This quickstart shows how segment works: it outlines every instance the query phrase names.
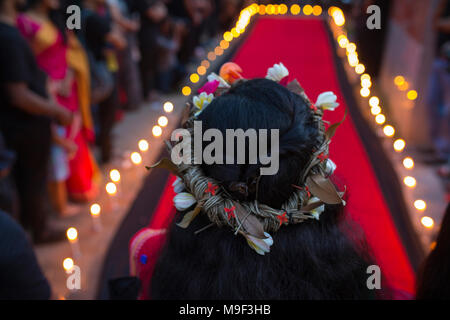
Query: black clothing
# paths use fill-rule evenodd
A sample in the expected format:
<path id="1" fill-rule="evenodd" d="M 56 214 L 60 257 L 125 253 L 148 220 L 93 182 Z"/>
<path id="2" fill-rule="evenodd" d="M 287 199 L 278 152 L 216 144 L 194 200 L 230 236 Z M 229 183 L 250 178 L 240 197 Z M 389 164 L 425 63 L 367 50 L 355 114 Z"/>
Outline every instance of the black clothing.
<path id="1" fill-rule="evenodd" d="M 111 83 L 111 90 L 104 100 L 98 102 L 98 123 L 99 131 L 97 135 L 96 141 L 101 150 L 101 159 L 102 163 L 106 163 L 110 161 L 112 154 L 112 131 L 115 121 L 116 113 L 120 106 L 117 73 L 111 72 L 108 68 L 105 53 L 105 49 L 111 49 L 106 39 L 107 35 L 112 29 L 112 22 L 110 13 L 106 10 L 105 14 L 101 15 L 91 10 L 85 10 L 84 17 L 85 25 L 85 29 L 83 33 L 89 55 L 95 59 L 90 61 L 92 71 L 95 68 L 103 74 Z"/>
<path id="2" fill-rule="evenodd" d="M 10 217 L 4 212 L 0 211 L 0 300 L 25 299 L 36 299 L 40 300 L 49 299 L 51 295 L 51 290 L 48 282 L 41 270 L 39 266 L 31 245 L 24 230 Z"/>
<path id="3" fill-rule="evenodd" d="M 47 97 L 46 86 L 46 76 L 44 72 L 39 69 L 32 51 L 26 41 L 22 36 L 17 28 L 0 22 L 0 62 L 2 66 L 0 69 L 0 128 L 6 130 L 11 129 L 20 130 L 31 127 L 44 127 L 50 125 L 50 118 L 43 116 L 33 115 L 19 108 L 10 105 L 10 98 L 6 89 L 6 83 L 26 83 L 29 89 L 35 93 L 43 97 Z"/>
<path id="4" fill-rule="evenodd" d="M 10 179 L 9 173 L 13 166 L 16 156 L 14 152 L 6 148 L 6 146 L 1 130 L 0 132 L 0 211 L 2 210 L 14 216 L 18 215 L 17 214 L 17 208 L 16 193 L 12 183 Z"/>
<path id="5" fill-rule="evenodd" d="M 101 15 L 93 11 L 86 9 L 84 21 L 85 25 L 85 29 L 84 36 L 87 46 L 97 60 L 106 60 L 104 55 L 104 51 L 108 46 L 106 39 L 107 35 L 111 30 L 111 18 L 109 14 Z"/>
<path id="6" fill-rule="evenodd" d="M 156 37 L 159 31 L 157 22 L 156 24 L 148 17 L 147 12 L 151 7 L 158 2 L 154 0 L 129 0 L 127 1 L 130 12 L 137 12 L 140 16 L 141 24 L 140 29 L 138 33 L 139 46 L 142 48 L 153 48 L 156 44 Z"/>
<path id="7" fill-rule="evenodd" d="M 36 128 L 31 127 L 23 131 L 9 130 L 3 132 L 7 146 L 16 153 L 17 159 L 13 169 L 13 175 L 16 185 L 19 197 L 20 205 L 20 218 L 22 225 L 26 228 L 31 228 L 35 236 L 46 230 L 46 219 L 51 210 L 49 196 L 47 190 L 48 165 L 50 160 L 51 136 L 51 130 L 49 125 L 48 127 Z"/>
<path id="8" fill-rule="evenodd" d="M 152 0 L 128 0 L 128 5 L 131 12 L 135 12 L 139 14 L 141 23 L 140 29 L 138 33 L 138 40 L 141 58 L 139 66 L 142 86 L 142 93 L 144 97 L 147 97 L 151 90 L 155 88 L 156 74 L 158 62 L 157 47 L 156 39 L 157 39 L 159 32 L 159 25 L 153 21 L 148 17 L 147 12 L 158 1 Z"/>
<path id="9" fill-rule="evenodd" d="M 97 143 L 100 147 L 101 155 L 101 163 L 108 163 L 111 159 L 113 153 L 112 136 L 112 132 L 116 119 L 116 111 L 120 108 L 119 99 L 118 74 L 114 73 L 112 75 L 114 83 L 113 86 L 112 91 L 106 99 L 98 104 L 98 119 L 99 131 L 97 137 Z"/>
<path id="10" fill-rule="evenodd" d="M 30 227 L 36 236 L 45 231 L 46 227 L 46 218 L 50 210 L 47 189 L 47 176 L 51 142 L 50 118 L 43 116 L 34 115 L 10 104 L 10 98 L 5 85 L 12 83 L 26 83 L 29 89 L 35 93 L 45 98 L 47 97 L 46 86 L 46 78 L 44 74 L 38 67 L 36 61 L 30 48 L 18 30 L 12 26 L 0 23 L 0 62 L 2 66 L 0 70 L 0 127 L 5 139 L 6 147 L 14 152 L 17 158 L 13 170 L 13 175 L 19 196 L 20 208 L 20 218 L 24 227 Z"/>

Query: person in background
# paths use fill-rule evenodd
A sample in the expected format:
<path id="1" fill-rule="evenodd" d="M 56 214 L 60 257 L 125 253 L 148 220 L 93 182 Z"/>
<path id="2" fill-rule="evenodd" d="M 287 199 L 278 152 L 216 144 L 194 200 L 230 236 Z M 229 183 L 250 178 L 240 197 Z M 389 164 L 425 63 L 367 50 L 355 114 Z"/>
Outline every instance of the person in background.
<path id="1" fill-rule="evenodd" d="M 71 215 L 79 212 L 78 208 L 67 205 L 68 196 L 72 199 L 79 201 L 87 201 L 92 199 L 96 196 L 98 188 L 94 182 L 94 178 L 96 166 L 90 153 L 88 142 L 94 139 L 91 116 L 89 107 L 85 105 L 89 103 L 89 97 L 83 87 L 89 81 L 87 60 L 81 47 L 72 33 L 66 30 L 60 6 L 59 0 L 29 0 L 29 10 L 18 17 L 18 27 L 33 49 L 39 66 L 49 77 L 53 95 L 60 105 L 74 113 L 74 122 L 68 127 L 53 127 L 54 145 L 52 149 L 52 175 L 51 192 L 54 204 L 60 214 L 65 215 Z"/>
<path id="2" fill-rule="evenodd" d="M 157 80 L 156 87 L 161 93 L 168 94 L 172 88 L 175 73 L 179 64 L 178 61 L 177 54 L 179 50 L 181 38 L 184 31 L 184 25 L 177 21 L 172 21 L 168 16 L 160 23 L 160 32 L 157 37 L 158 62 L 157 71 Z"/>
<path id="3" fill-rule="evenodd" d="M 0 249 L 0 281 L 0 300 L 48 300 L 51 296 L 51 289 L 47 280 L 41 270 L 32 247 L 23 228 L 18 224 L 6 213 L 0 210 Z"/>
<path id="4" fill-rule="evenodd" d="M 52 97 L 62 106 L 74 110 L 69 104 L 76 104 L 77 102 L 72 95 L 71 89 L 73 78 L 72 71 L 68 69 L 66 56 L 67 50 L 67 37 L 62 20 L 57 20 L 56 10 L 59 6 L 59 0 L 28 0 L 28 8 L 27 12 L 18 16 L 17 23 L 19 30 L 28 42 L 34 53 L 38 66 L 49 76 L 49 86 Z M 69 176 L 69 157 L 73 157 L 77 150 L 77 147 L 73 140 L 67 138 L 66 127 L 53 124 L 52 129 L 53 144 L 51 150 L 51 165 L 49 189 L 54 208 L 62 216 L 71 215 L 77 212 L 76 208 L 68 205 L 66 182 Z"/>
<path id="5" fill-rule="evenodd" d="M 122 34 L 126 41 L 126 46 L 123 50 L 118 50 L 119 71 L 118 72 L 119 86 L 122 90 L 124 98 L 125 101 L 122 107 L 126 110 L 133 110 L 137 109 L 142 101 L 142 87 L 140 80 L 139 71 L 137 65 L 137 60 L 136 33 L 139 29 L 139 25 L 138 21 L 133 19 L 129 9 L 128 3 L 124 0 L 108 0 L 113 20 Z"/>
<path id="6" fill-rule="evenodd" d="M 51 136 L 51 126 L 52 120 L 61 125 L 68 125 L 72 123 L 73 114 L 48 97 L 46 76 L 39 68 L 31 49 L 17 28 L 17 8 L 23 4 L 23 0 L 0 0 L 0 60 L 2 64 L 0 71 L 0 128 L 3 133 L 7 147 L 16 153 L 17 158 L 13 170 L 13 174 L 19 195 L 20 207 L 20 219 L 24 227 L 32 230 L 34 243 L 42 243 L 62 240 L 65 236 L 65 230 L 59 230 L 51 227 L 47 223 L 47 217 L 51 211 L 48 205 L 47 181 L 48 163 L 50 158 Z"/>
<path id="7" fill-rule="evenodd" d="M 139 47 L 141 59 L 139 68 L 140 68 L 141 81 L 142 85 L 142 92 L 145 100 L 150 101 L 158 100 L 158 96 L 155 85 L 158 62 L 157 39 L 159 32 L 159 24 L 167 15 L 167 9 L 163 1 L 157 0 L 129 0 L 131 11 L 139 13 L 141 25 L 138 34 Z"/>
<path id="8" fill-rule="evenodd" d="M 193 56 L 200 42 L 200 39 L 204 33 L 206 25 L 207 26 L 206 19 L 213 11 L 213 5 L 211 0 L 185 0 L 181 1 L 172 1 L 169 5 L 169 12 L 170 16 L 183 20 L 188 31 L 182 40 L 178 56 L 179 60 L 182 65 L 187 65 Z"/>
<path id="9" fill-rule="evenodd" d="M 240 3 L 242 1 L 236 0 L 233 0 L 229 1 L 222 1 L 218 4 L 219 8 L 218 20 L 219 24 L 219 29 L 222 33 L 228 30 L 230 30 L 235 22 L 235 17 L 239 15 Z"/>
<path id="10" fill-rule="evenodd" d="M 450 228 L 450 204 L 448 204 L 446 210 L 434 248 L 424 262 L 419 272 L 417 283 L 417 288 L 416 299 L 421 300 L 450 300 Z"/>
<path id="11" fill-rule="evenodd" d="M 98 167 L 89 144 L 95 143 L 95 135 L 91 109 L 90 82 L 90 75 L 89 62 L 84 48 L 74 33 L 68 33 L 68 40 L 67 60 L 69 68 L 73 71 L 74 77 L 75 96 L 74 99 L 77 99 L 78 104 L 72 104 L 77 114 L 77 121 L 74 126 L 69 128 L 68 134 L 74 141 L 77 146 L 77 151 L 69 161 L 70 174 L 66 184 L 69 196 L 72 200 L 86 202 L 95 199 L 99 192 L 100 174 Z"/>
<path id="12" fill-rule="evenodd" d="M 97 137 L 97 143 L 100 147 L 101 151 L 101 162 L 105 163 L 109 162 L 112 156 L 112 131 L 115 121 L 116 113 L 119 107 L 119 97 L 117 75 L 118 65 L 115 50 L 120 50 L 125 48 L 127 42 L 117 30 L 113 28 L 112 20 L 109 9 L 105 0 L 84 0 L 83 7 L 82 32 L 86 47 L 91 57 L 91 67 L 101 71 L 105 76 L 109 78 L 112 84 L 112 91 L 102 100 L 98 104 L 98 119 L 99 129 Z"/>
<path id="13" fill-rule="evenodd" d="M 367 287 L 367 267 L 374 263 L 359 227 L 347 220 L 343 204 L 322 206 L 320 218 L 308 220 L 298 224 L 290 223 L 292 217 L 286 217 L 286 226 L 280 229 L 272 236 L 264 231 L 263 224 L 246 205 L 253 202 L 279 210 L 296 192 L 293 185 L 311 163 L 310 159 L 318 151 L 317 145 L 322 144 L 320 126 L 305 99 L 276 82 L 268 79 L 252 79 L 232 84 L 231 89 L 217 97 L 197 116 L 205 128 L 220 130 L 223 135 L 228 128 L 277 128 L 280 132 L 280 150 L 290 150 L 281 154 L 280 165 L 276 174 L 268 176 L 259 175 L 260 165 L 201 164 L 201 174 L 187 174 L 180 180 L 184 186 L 191 186 L 209 177 L 217 181 L 215 186 L 209 181 L 208 186 L 222 189 L 230 204 L 215 211 L 203 208 L 192 222 L 179 228 L 174 220 L 167 231 L 168 235 L 160 255 L 155 250 L 147 252 L 143 264 L 131 259 L 130 269 L 135 275 L 144 275 L 137 270 L 151 270 L 143 279 L 142 288 L 147 288 L 148 298 L 155 300 L 200 299 L 292 299 L 343 300 L 356 299 L 376 299 L 378 294 Z M 218 227 L 215 221 L 224 211 L 234 213 L 228 215 L 228 219 L 238 217 L 235 230 L 239 230 L 253 214 L 252 222 L 248 221 L 246 230 L 259 228 L 260 238 L 254 242 L 236 238 L 237 232 L 229 232 L 226 221 Z M 133 257 L 139 248 L 150 248 L 151 243 L 141 243 L 130 250 Z M 179 211 L 188 213 L 190 208 L 178 207 Z M 246 153 L 251 144 L 245 143 L 242 149 Z M 307 191 L 303 196 L 310 201 L 310 195 Z M 162 241 L 157 237 L 152 237 L 150 241 Z M 245 209 L 238 201 L 246 201 Z"/>
<path id="14" fill-rule="evenodd" d="M 389 20 L 392 1 L 378 0 L 357 0 L 353 6 L 353 10 L 356 42 L 361 57 L 365 57 L 364 63 L 366 68 L 366 72 L 375 78 L 379 77 L 386 40 L 387 32 L 389 29 Z M 367 8 L 372 5 L 375 5 L 379 7 L 381 11 L 381 29 L 368 29 L 366 26 L 367 16 Z"/>
<path id="15" fill-rule="evenodd" d="M 2 134 L 0 130 L 0 210 L 10 213 L 13 217 L 17 216 L 16 200 L 15 189 L 12 184 L 10 180 L 10 175 L 15 159 L 15 153 L 7 149 Z"/>
<path id="16" fill-rule="evenodd" d="M 449 136 L 450 124 L 450 33 L 450 0 L 440 0 L 437 7 L 434 18 L 434 28 L 437 34 L 436 45 L 436 56 L 432 66 L 429 82 L 428 102 L 429 110 L 429 122 L 430 136 L 434 145 L 435 156 L 432 162 L 442 164 L 437 173 L 445 180 L 446 194 L 447 201 L 450 201 L 450 140 Z"/>

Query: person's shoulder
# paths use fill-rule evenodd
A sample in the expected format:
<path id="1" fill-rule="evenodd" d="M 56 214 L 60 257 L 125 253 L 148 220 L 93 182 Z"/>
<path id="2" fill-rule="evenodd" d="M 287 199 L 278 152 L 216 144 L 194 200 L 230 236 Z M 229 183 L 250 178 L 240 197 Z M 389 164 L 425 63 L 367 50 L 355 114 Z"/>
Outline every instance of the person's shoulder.
<path id="1" fill-rule="evenodd" d="M 1 48 L 6 50 L 9 48 L 24 48 L 28 45 L 19 30 L 15 27 L 3 24 L 0 23 L 0 44 Z"/>
<path id="2" fill-rule="evenodd" d="M 22 228 L 10 215 L 5 212 L 0 210 L 0 243 L 6 240 L 12 243 L 25 239 L 26 237 L 25 231 Z"/>

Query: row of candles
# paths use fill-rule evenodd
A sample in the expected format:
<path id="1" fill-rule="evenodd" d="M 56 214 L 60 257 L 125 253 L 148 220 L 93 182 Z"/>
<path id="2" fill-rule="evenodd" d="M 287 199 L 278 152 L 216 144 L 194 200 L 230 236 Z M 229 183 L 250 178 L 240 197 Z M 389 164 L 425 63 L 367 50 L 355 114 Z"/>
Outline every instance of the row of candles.
<path id="1" fill-rule="evenodd" d="M 387 120 L 386 116 L 382 113 L 382 109 L 380 105 L 380 99 L 376 96 L 371 96 L 371 91 L 372 83 L 370 75 L 364 72 L 366 67 L 359 61 L 356 45 L 350 42 L 342 28 L 335 29 L 335 38 L 340 48 L 345 49 L 349 65 L 354 68 L 356 73 L 360 76 L 361 84 L 360 95 L 364 98 L 369 98 L 370 111 L 374 118 L 376 124 L 382 126 L 382 131 L 385 136 L 392 139 L 396 134 L 394 126 L 390 124 L 386 124 Z M 345 19 L 342 10 L 336 7 L 331 7 L 328 11 L 329 15 L 333 19 L 336 26 L 341 27 L 345 25 Z M 394 83 L 400 91 L 405 91 L 409 89 L 409 85 L 403 76 L 399 75 L 394 78 Z M 393 147 L 396 152 L 400 153 L 404 152 L 406 145 L 405 139 L 398 138 L 393 141 Z M 403 177 L 403 183 L 409 188 L 415 188 L 417 184 L 416 178 L 409 174 Z M 422 215 L 419 222 L 426 228 L 431 229 L 434 225 L 434 219 L 426 215 Z M 413 170 L 414 166 L 414 159 L 410 156 L 405 156 L 402 160 L 402 164 L 405 169 L 409 171 Z M 426 211 L 427 205 L 423 199 L 415 199 L 413 205 L 417 211 L 422 212 Z M 417 90 L 411 89 L 406 94 L 407 99 L 413 101 L 418 98 Z"/>
<path id="2" fill-rule="evenodd" d="M 121 181 L 122 177 L 120 171 L 115 168 L 109 171 L 109 180 L 105 186 L 105 190 L 108 195 L 108 203 L 109 211 L 117 211 L 120 207 L 120 203 Z M 63 268 L 67 273 L 71 273 L 75 264 L 75 261 L 81 258 L 81 251 L 78 239 L 78 231 L 74 226 L 67 229 L 66 235 L 72 251 L 72 257 L 68 257 L 63 260 Z M 140 139 L 137 144 L 139 151 L 131 152 L 123 165 L 124 168 L 128 168 L 134 164 L 134 168 L 131 174 L 132 176 L 130 180 L 134 181 L 136 177 L 136 169 L 143 163 L 143 155 L 148 151 L 150 146 L 148 141 L 145 139 Z M 96 232 L 101 232 L 103 228 L 101 220 L 102 206 L 98 203 L 92 203 L 89 209 L 92 223 L 92 229 Z M 167 116 L 163 115 L 157 119 L 157 124 L 152 127 L 152 133 L 153 137 L 158 138 L 163 134 L 163 128 L 167 126 L 169 122 Z M 170 114 L 174 109 L 173 103 L 168 101 L 163 104 L 163 111 Z"/>

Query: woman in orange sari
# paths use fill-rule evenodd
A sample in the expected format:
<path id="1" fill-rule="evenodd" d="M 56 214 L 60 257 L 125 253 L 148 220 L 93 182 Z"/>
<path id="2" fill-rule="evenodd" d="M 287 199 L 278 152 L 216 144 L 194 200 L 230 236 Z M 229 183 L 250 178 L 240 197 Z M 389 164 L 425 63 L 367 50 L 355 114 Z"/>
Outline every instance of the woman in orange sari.
<path id="1" fill-rule="evenodd" d="M 65 203 L 65 193 L 60 182 L 64 181 L 64 185 L 70 198 L 77 201 L 87 201 L 96 197 L 98 190 L 96 181 L 98 177 L 98 170 L 90 150 L 88 143 L 93 141 L 94 137 L 89 98 L 89 72 L 87 59 L 82 47 L 74 35 L 65 31 L 63 20 L 58 20 L 56 12 L 59 8 L 59 0 L 30 0 L 29 5 L 29 10 L 18 17 L 18 26 L 21 32 L 29 42 L 35 54 L 39 66 L 48 74 L 50 82 L 50 89 L 58 103 L 75 114 L 75 121 L 61 132 L 58 128 L 55 141 L 66 152 L 66 158 L 60 151 L 54 171 L 58 187 L 54 188 L 58 199 L 56 207 L 60 211 L 64 211 Z M 68 170 L 64 170 L 64 161 Z M 66 171 L 67 175 L 62 174 Z"/>

